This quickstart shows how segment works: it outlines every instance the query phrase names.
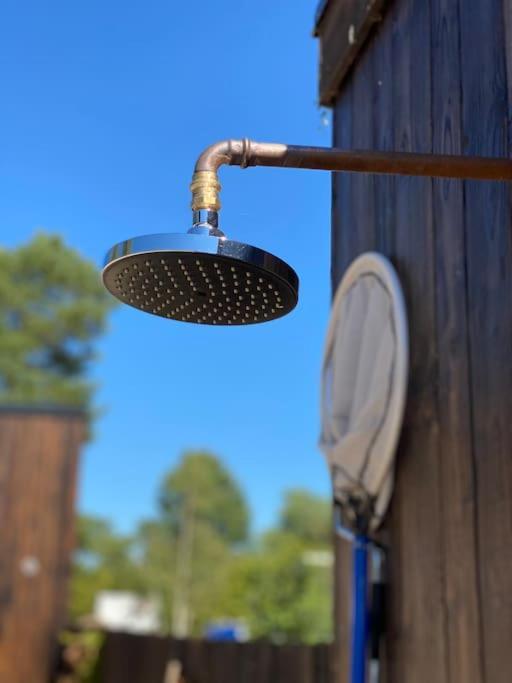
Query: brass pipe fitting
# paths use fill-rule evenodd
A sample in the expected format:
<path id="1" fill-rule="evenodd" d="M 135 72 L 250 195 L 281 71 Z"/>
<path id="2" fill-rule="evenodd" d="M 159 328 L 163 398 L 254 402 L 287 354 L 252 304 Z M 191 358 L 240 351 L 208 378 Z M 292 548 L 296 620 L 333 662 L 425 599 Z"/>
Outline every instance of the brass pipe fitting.
<path id="1" fill-rule="evenodd" d="M 191 186 L 192 194 L 192 207 L 194 211 L 205 209 L 215 211 L 220 209 L 219 194 L 221 187 L 216 173 L 221 165 L 237 165 L 243 168 L 250 166 L 282 167 L 334 171 L 339 171 L 431 177 L 483 180 L 512 180 L 512 161 L 507 158 L 494 158 L 463 156 L 423 154 L 404 152 L 342 150 L 333 148 L 305 147 L 273 143 L 252 142 L 246 139 L 221 141 L 210 146 L 198 158 Z"/>
<path id="2" fill-rule="evenodd" d="M 192 194 L 192 199 L 191 206 L 193 211 L 198 211 L 202 209 L 217 211 L 221 208 L 220 197 L 221 186 L 216 171 L 210 171 L 195 171 L 190 187 Z"/>

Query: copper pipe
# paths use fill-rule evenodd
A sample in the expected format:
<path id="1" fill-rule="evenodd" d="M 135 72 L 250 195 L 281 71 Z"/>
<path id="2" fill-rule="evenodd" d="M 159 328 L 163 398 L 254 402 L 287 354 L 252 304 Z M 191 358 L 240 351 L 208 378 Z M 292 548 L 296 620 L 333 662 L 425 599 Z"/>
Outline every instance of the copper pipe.
<path id="1" fill-rule="evenodd" d="M 295 146 L 276 143 L 261 143 L 244 140 L 229 140 L 214 144 L 205 150 L 198 159 L 195 171 L 217 171 L 221 165 L 268 166 L 311 169 L 318 170 L 358 172 L 485 180 L 512 180 L 512 160 L 503 158 L 497 158 L 439 155 L 375 151 L 359 151 L 317 147 Z"/>
<path id="2" fill-rule="evenodd" d="M 318 170 L 356 172 L 480 180 L 512 180 L 512 161 L 506 158 L 498 158 L 421 154 L 403 152 L 365 151 L 344 150 L 333 148 L 295 146 L 276 143 L 264 143 L 254 142 L 247 140 L 228 140 L 214 144 L 203 152 L 196 163 L 194 182 L 204 185 L 208 183 L 208 178 L 215 178 L 220 165 L 261 166 L 312 169 Z M 193 200 L 193 208 L 210 208 L 201 206 L 201 197 Z"/>

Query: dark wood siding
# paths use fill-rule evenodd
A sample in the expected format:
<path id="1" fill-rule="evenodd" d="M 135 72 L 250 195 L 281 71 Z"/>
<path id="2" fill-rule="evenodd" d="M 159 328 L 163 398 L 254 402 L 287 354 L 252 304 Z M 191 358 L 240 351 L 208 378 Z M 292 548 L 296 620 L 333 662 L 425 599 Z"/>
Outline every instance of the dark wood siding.
<path id="1" fill-rule="evenodd" d="M 5 683 L 47 683 L 55 660 L 57 635 L 65 617 L 66 593 L 73 540 L 75 486 L 78 449 L 84 437 L 84 422 L 81 416 L 71 413 L 58 412 L 4 411 L 0 409 L 0 682 Z"/>
<path id="2" fill-rule="evenodd" d="M 411 375 L 405 423 L 399 450 L 395 493 L 383 534 L 390 545 L 390 594 L 385 666 L 387 683 L 508 683 L 512 678 L 512 320 L 512 256 L 509 185 L 502 183 L 333 175 L 332 248 L 332 284 L 335 289 L 349 263 L 361 252 L 375 249 L 389 256 L 400 274 L 407 298 L 411 339 Z M 512 2 L 508 0 L 394 0 L 342 84 L 334 105 L 334 145 L 342 147 L 507 156 L 511 147 L 510 118 L 512 55 Z M 350 550 L 339 540 L 337 549 L 336 636 L 339 655 L 338 681 L 347 681 L 350 594 Z"/>
<path id="3" fill-rule="evenodd" d="M 212 642 L 204 640 L 177 640 L 165 637 L 132 635 L 120 633 L 108 633 L 100 657 L 101 683 L 163 683 L 167 665 L 172 659 L 180 663 L 186 683 L 330 683 L 329 663 L 332 652 L 330 645 L 295 645 L 279 646 L 263 641 L 242 643 Z"/>
<path id="4" fill-rule="evenodd" d="M 320 73 L 320 103 L 329 106 L 336 97 L 339 85 L 347 73 L 363 46 L 373 26 L 381 20 L 384 9 L 389 0 L 328 0 L 319 4 L 319 10 L 314 34 L 320 37 L 320 58 L 322 67 Z"/>

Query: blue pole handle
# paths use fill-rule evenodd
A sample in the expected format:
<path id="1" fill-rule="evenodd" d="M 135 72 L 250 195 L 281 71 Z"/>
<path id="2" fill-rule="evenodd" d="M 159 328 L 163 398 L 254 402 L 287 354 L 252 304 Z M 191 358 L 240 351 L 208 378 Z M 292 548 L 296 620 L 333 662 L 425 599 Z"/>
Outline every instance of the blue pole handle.
<path id="1" fill-rule="evenodd" d="M 369 614 L 367 605 L 368 561 L 368 539 L 363 536 L 356 536 L 353 542 L 353 607 L 351 677 L 351 683 L 366 683 L 367 646 L 369 630 Z"/>

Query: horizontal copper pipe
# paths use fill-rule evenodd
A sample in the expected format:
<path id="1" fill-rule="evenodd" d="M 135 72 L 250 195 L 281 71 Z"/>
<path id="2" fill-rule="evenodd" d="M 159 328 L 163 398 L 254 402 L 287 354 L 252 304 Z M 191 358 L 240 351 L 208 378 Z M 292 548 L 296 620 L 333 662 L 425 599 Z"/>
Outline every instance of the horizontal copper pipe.
<path id="1" fill-rule="evenodd" d="M 198 159 L 195 172 L 210 171 L 216 172 L 221 165 L 260 166 L 298 168 L 333 171 L 340 171 L 385 174 L 483 180 L 512 180 L 512 161 L 505 158 L 498 158 L 421 154 L 378 151 L 358 151 L 316 147 L 296 146 L 273 143 L 262 143 L 245 140 L 227 140 L 213 145 L 205 150 Z"/>

